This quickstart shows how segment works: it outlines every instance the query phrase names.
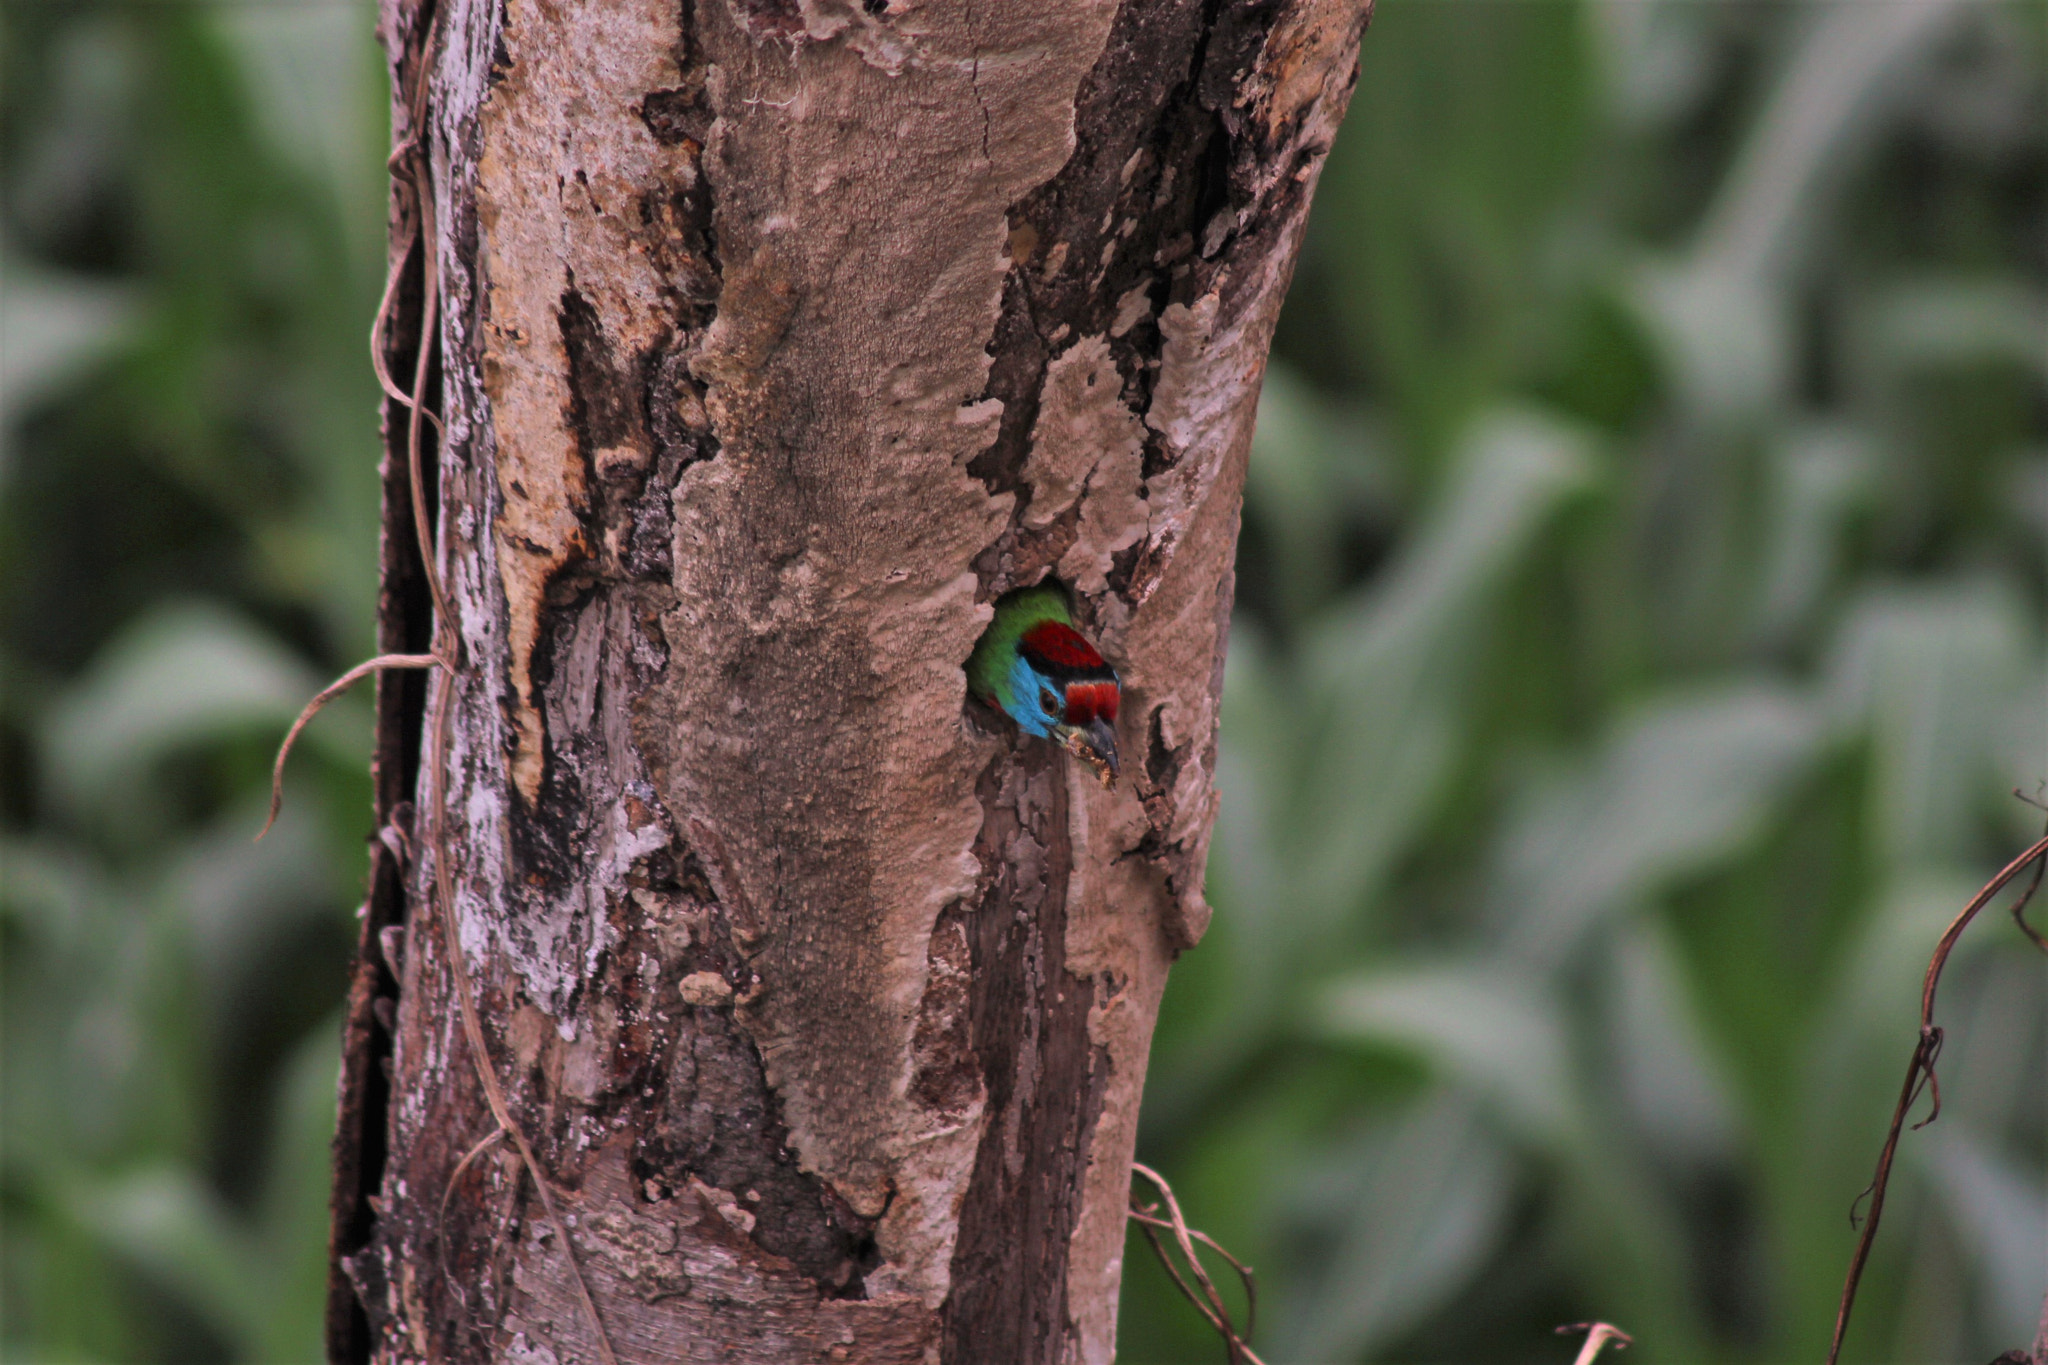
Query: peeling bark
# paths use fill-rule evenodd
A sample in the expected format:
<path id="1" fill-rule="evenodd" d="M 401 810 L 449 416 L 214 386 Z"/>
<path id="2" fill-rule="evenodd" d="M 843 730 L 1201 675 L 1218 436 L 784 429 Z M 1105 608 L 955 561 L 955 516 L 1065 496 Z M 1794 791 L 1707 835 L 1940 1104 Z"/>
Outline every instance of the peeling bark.
<path id="1" fill-rule="evenodd" d="M 1169 962 L 1198 941 L 1237 510 L 1263 360 L 1322 159 L 1355 79 L 1363 0 L 1079 0 L 1022 7 L 892 0 L 388 0 L 380 23 L 400 89 L 427 70 L 444 442 L 430 463 L 443 575 L 463 656 L 451 693 L 445 848 L 422 837 L 424 691 L 416 677 L 380 684 L 377 858 L 347 1033 L 329 1328 L 333 1359 L 584 1361 L 600 1354 L 570 1266 L 572 1250 L 619 1361 L 1105 1362 L 1111 1359 L 1129 1165 L 1149 1038 Z M 1056 574 L 1125 680 L 1126 779 L 1112 791 L 966 701 L 962 666 L 1001 592 Z M 442 940 L 426 926 L 439 858 L 494 1072 L 566 1218 L 566 1247 L 511 1146 L 495 1143 Z M 431 619 L 408 526 L 402 412 L 390 411 L 383 619 L 387 647 L 421 648 Z M 413 261 L 393 315 L 418 330 L 421 268 Z"/>

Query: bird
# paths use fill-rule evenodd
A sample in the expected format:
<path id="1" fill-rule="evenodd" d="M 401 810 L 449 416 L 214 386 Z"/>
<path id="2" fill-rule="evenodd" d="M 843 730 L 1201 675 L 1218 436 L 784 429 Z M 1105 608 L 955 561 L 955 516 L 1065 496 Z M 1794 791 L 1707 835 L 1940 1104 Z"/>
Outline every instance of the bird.
<path id="1" fill-rule="evenodd" d="M 1094 645 L 1075 628 L 1067 596 L 1059 585 L 1049 582 L 1013 591 L 997 601 L 994 616 L 966 664 L 970 692 L 975 698 L 1009 716 L 1027 735 L 1051 739 L 1088 765 L 1106 789 L 1113 786 L 1119 769 L 1115 728 L 1120 698 L 1120 679 Z"/>

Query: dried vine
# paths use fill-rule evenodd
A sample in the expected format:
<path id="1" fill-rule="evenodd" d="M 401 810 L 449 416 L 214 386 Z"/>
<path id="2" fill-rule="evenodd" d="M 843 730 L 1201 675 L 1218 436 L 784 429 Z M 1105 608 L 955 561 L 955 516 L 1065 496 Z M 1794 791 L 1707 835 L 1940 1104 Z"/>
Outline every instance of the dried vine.
<path id="1" fill-rule="evenodd" d="M 1933 1022 L 1936 993 L 1947 961 L 1964 930 L 2001 890 L 2031 866 L 2034 874 L 2011 909 L 2014 920 L 2035 944 L 2048 951 L 2048 942 L 2025 921 L 2024 912 L 2048 871 L 2048 836 L 2023 851 L 1985 884 L 1945 930 L 1934 949 L 1923 982 L 1918 1039 L 1909 1063 L 1873 1179 L 1856 1201 L 1859 1206 L 1868 1197 L 1869 1207 L 1847 1273 L 1826 1364 L 1837 1365 L 1859 1286 L 1879 1225 L 1894 1160 L 1907 1115 L 1923 1091 L 1930 1093 L 1933 1105 L 1927 1117 L 1912 1127 L 1917 1131 L 1938 1119 L 1941 1103 L 1936 1063 L 1944 1041 L 1944 1031 Z M 1852 1205 L 1852 1226 L 1858 1217 Z"/>
<path id="2" fill-rule="evenodd" d="M 438 336 L 438 235 L 433 208 L 431 174 L 422 144 L 431 71 L 439 40 L 439 27 L 429 20 L 429 36 L 413 67 L 406 134 L 386 164 L 401 191 L 400 249 L 395 252 L 371 330 L 372 367 L 385 394 L 407 410 L 406 461 L 413 524 L 421 566 L 433 603 L 432 650 L 425 654 L 384 654 L 353 667 L 312 699 L 287 733 L 274 762 L 269 816 L 258 839 L 270 830 L 281 808 L 283 770 L 296 739 L 321 709 L 361 679 L 387 669 L 436 668 L 426 766 L 429 785 L 428 845 L 432 855 L 434 888 L 422 907 L 436 923 L 451 971 L 461 1024 L 474 1069 L 497 1128 L 472 1147 L 449 1176 L 442 1204 L 469 1163 L 501 1137 L 511 1141 L 562 1246 L 581 1305 L 591 1321 L 603 1365 L 617 1365 L 617 1359 L 550 1186 L 525 1136 L 512 1118 L 486 1044 L 454 916 L 453 877 L 446 851 L 446 776 L 453 683 L 461 662 L 461 649 L 437 560 L 438 541 L 427 510 L 422 454 L 425 422 L 441 430 L 439 418 L 428 410 L 427 392 Z M 415 247 L 421 256 L 422 301 L 411 390 L 398 387 L 385 363 L 393 303 Z"/>
<path id="3" fill-rule="evenodd" d="M 1160 1203 L 1141 1203 L 1133 1190 L 1128 1217 L 1140 1226 L 1161 1263 L 1178 1289 L 1224 1341 L 1228 1365 L 1266 1365 L 1247 1343 L 1256 1321 L 1256 1282 L 1252 1271 L 1207 1234 L 1189 1227 L 1169 1182 L 1143 1163 L 1132 1162 L 1132 1172 L 1150 1182 L 1160 1192 Z M 1204 1268 L 1194 1245 L 1198 1242 L 1221 1255 L 1238 1275 L 1247 1297 L 1246 1321 L 1243 1333 L 1239 1334 L 1223 1297 Z M 1190 1274 L 1184 1276 L 1158 1234 L 1161 1230 L 1170 1232 Z"/>
<path id="4" fill-rule="evenodd" d="M 1617 1351 L 1633 1344 L 1633 1337 L 1607 1322 L 1561 1324 L 1555 1331 L 1558 1335 L 1569 1335 L 1583 1332 L 1588 1335 L 1573 1365 L 1592 1365 L 1603 1349 L 1611 1343 Z"/>

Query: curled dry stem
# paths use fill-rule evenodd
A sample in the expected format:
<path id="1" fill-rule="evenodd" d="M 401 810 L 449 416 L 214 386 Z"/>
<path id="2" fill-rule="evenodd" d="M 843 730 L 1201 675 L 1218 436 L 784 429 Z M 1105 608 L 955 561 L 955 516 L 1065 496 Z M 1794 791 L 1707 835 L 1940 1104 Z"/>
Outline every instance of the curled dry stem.
<path id="1" fill-rule="evenodd" d="M 422 454 L 422 419 L 438 321 L 437 239 L 431 187 L 418 159 L 414 158 L 415 209 L 421 238 L 423 283 L 422 315 L 411 401 L 408 405 L 407 438 L 409 491 L 416 542 L 437 619 L 444 623 L 451 618 L 440 574 L 438 549 L 425 499 Z"/>
<path id="2" fill-rule="evenodd" d="M 445 661 L 436 654 L 386 654 L 366 661 L 349 670 L 320 692 L 305 706 L 281 743 L 274 759 L 268 817 L 255 838 L 258 842 L 270 831 L 281 811 L 283 774 L 290 754 L 301 732 L 328 704 L 371 673 L 389 669 L 413 669 L 444 665 Z"/>
<path id="3" fill-rule="evenodd" d="M 370 348 L 373 371 L 387 399 L 409 409 L 413 406 L 412 395 L 399 387 L 391 375 L 386 355 L 390 317 L 400 283 L 418 240 L 418 222 L 415 216 L 407 214 L 401 226 L 402 245 L 393 255 L 378 307 L 374 316 L 370 336 Z"/>
<path id="4" fill-rule="evenodd" d="M 437 1214 L 436 1229 L 436 1258 L 443 1280 L 447 1282 L 467 1308 L 466 1299 L 451 1273 L 447 1257 L 447 1235 L 446 1226 L 448 1206 L 463 1174 L 473 1161 L 506 1135 L 506 1129 L 497 1127 L 483 1137 L 464 1154 L 450 1174 L 444 1187 Z"/>
<path id="5" fill-rule="evenodd" d="M 1624 1349 L 1633 1344 L 1633 1337 L 1607 1322 L 1582 1323 L 1559 1325 L 1554 1331 L 1559 1335 L 1586 1333 L 1586 1339 L 1573 1365 L 1592 1365 L 1603 1348 L 1612 1343 L 1616 1349 Z"/>
<path id="6" fill-rule="evenodd" d="M 2048 937 L 2029 923 L 2025 916 L 2025 910 L 2041 880 L 2041 868 L 2037 866 L 2034 884 L 2011 905 L 2010 913 L 2015 924 L 2026 937 L 2043 953 L 2048 953 Z M 2031 797 L 2016 788 L 2012 794 L 2022 802 L 2048 813 L 2048 805 L 2038 795 Z M 2048 1309 L 2044 1309 L 2044 1330 L 2048 1330 Z"/>
<path id="7" fill-rule="evenodd" d="M 411 197 L 401 235 L 403 244 L 393 256 L 371 333 L 372 367 L 385 394 L 407 411 L 407 469 L 413 524 L 422 567 L 437 616 L 446 620 L 449 610 L 440 577 L 437 550 L 424 497 L 421 451 L 423 421 L 431 420 L 438 434 L 444 430 L 438 417 L 427 410 L 426 394 L 438 330 L 438 245 L 431 173 L 424 151 L 425 122 L 431 72 L 438 49 L 439 29 L 434 27 L 414 68 L 412 88 L 407 103 L 407 133 L 387 161 L 387 169 Z M 400 390 L 388 370 L 386 355 L 391 308 L 415 243 L 421 255 L 421 310 L 411 391 Z"/>
<path id="8" fill-rule="evenodd" d="M 1160 1193 L 1166 1217 L 1161 1217 L 1162 1203 L 1141 1203 L 1133 1191 L 1128 1217 L 1139 1223 L 1155 1253 L 1176 1286 L 1224 1341 L 1228 1365 L 1265 1365 L 1246 1342 L 1256 1322 L 1256 1286 L 1253 1272 L 1205 1233 L 1189 1227 L 1169 1182 L 1143 1163 L 1132 1162 L 1132 1171 L 1150 1182 Z M 1237 1331 L 1225 1301 L 1205 1269 L 1194 1245 L 1199 1242 L 1223 1257 L 1238 1274 L 1247 1299 L 1247 1320 L 1243 1335 Z M 1158 1236 L 1161 1230 L 1170 1231 L 1195 1284 L 1191 1286 Z"/>
<path id="9" fill-rule="evenodd" d="M 1868 1198 L 1869 1205 L 1847 1273 L 1826 1364 L 1837 1364 L 1857 1292 L 1879 1225 L 1897 1148 L 1910 1111 L 1924 1089 L 1932 1096 L 1931 1110 L 1915 1130 L 1935 1121 L 1941 1109 L 1936 1063 L 1945 1037 L 1933 1020 L 1936 994 L 1946 963 L 1965 929 L 1996 895 L 2031 866 L 2034 873 L 2012 908 L 2013 917 L 2039 946 L 2048 947 L 2027 925 L 2022 913 L 2039 888 L 2048 865 L 2048 837 L 2042 838 L 2016 857 L 1979 890 L 1943 933 L 1932 954 L 1923 982 L 1918 1039 L 1907 1069 L 1872 1180 L 1851 1208 L 1852 1226 L 1857 1220 L 1856 1207 Z"/>

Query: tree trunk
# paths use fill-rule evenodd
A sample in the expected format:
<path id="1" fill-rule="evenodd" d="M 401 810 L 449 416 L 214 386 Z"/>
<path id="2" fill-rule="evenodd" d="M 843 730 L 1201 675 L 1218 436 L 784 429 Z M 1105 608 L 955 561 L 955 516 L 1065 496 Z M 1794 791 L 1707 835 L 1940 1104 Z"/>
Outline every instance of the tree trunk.
<path id="1" fill-rule="evenodd" d="M 1259 379 L 1317 175 L 1354 80 L 1364 0 L 930 0 L 388 0 L 380 23 L 395 70 L 397 136 L 426 148 L 427 237 L 407 179 L 394 199 L 395 290 L 385 362 L 409 389 L 427 289 L 439 302 L 427 396 L 446 427 L 421 453 L 449 612 L 437 627 L 412 530 L 405 408 L 387 408 L 384 647 L 460 649 L 448 674 L 386 674 L 379 691 L 378 844 L 349 1021 L 337 1168 L 330 1348 L 335 1360 L 1097 1362 L 1111 1359 L 1130 1160 L 1149 1040 L 1169 961 L 1198 940 L 1237 510 Z M 1081 622 L 1124 676 L 1123 777 L 1114 790 L 966 699 L 962 668 L 1000 593 L 1053 574 L 1073 590 Z M 469 1009 L 531 1166 L 499 1128 L 463 1016 Z"/>

